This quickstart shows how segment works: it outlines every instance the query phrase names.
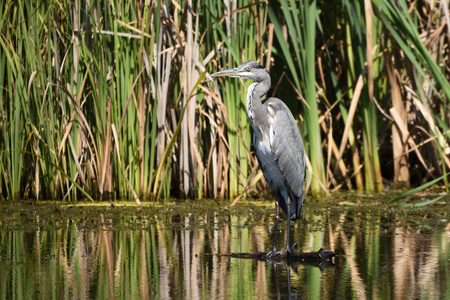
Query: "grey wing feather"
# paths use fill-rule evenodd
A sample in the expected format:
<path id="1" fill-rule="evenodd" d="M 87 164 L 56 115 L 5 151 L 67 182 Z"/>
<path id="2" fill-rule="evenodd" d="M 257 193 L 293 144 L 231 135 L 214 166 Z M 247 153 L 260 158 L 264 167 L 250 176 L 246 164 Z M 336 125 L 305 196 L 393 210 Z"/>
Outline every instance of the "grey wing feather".
<path id="1" fill-rule="evenodd" d="M 270 98 L 265 104 L 268 115 L 270 127 L 270 141 L 272 152 L 292 192 L 298 197 L 303 196 L 303 187 L 305 179 L 305 164 L 304 147 L 302 139 L 293 116 L 285 103 L 278 99 L 274 98 Z"/>

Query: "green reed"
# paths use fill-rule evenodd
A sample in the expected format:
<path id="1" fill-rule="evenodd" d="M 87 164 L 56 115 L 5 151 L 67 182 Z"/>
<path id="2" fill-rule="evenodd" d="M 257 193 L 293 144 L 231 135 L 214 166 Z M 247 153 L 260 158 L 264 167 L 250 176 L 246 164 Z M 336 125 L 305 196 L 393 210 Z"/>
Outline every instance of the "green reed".
<path id="1" fill-rule="evenodd" d="M 450 84 L 445 74 L 446 70 L 443 66 L 445 59 L 445 55 L 441 45 L 434 39 L 423 41 L 417 29 L 420 21 L 417 15 L 409 13 L 407 1 L 401 0 L 397 6 L 388 1 L 373 1 L 377 8 L 376 12 L 379 16 L 381 21 L 391 35 L 394 43 L 394 51 L 401 50 L 407 58 L 408 62 L 414 67 L 414 70 L 407 68 L 408 74 L 417 87 L 416 91 L 412 93 L 414 102 L 422 116 L 420 121 L 426 129 L 427 134 L 434 137 L 432 145 L 433 160 L 438 160 L 442 162 L 439 167 L 441 168 L 441 174 L 447 173 L 450 166 L 450 160 L 448 159 L 449 147 L 450 127 L 448 117 L 448 104 L 450 97 Z M 447 190 L 449 189 L 447 176 L 443 177 Z M 431 16 L 436 24 L 440 21 L 437 16 Z M 448 16 L 449 8 L 442 6 L 442 10 L 446 10 Z M 435 45 L 430 49 L 429 45 Z M 424 44 L 427 43 L 428 47 Z"/>
<path id="2" fill-rule="evenodd" d="M 353 3 L 347 1 L 343 2 L 347 14 L 346 31 L 347 50 L 349 69 L 348 67 L 347 78 L 348 82 L 356 82 L 359 75 L 363 75 L 365 79 L 364 85 L 361 91 L 356 91 L 357 87 L 350 89 L 349 96 L 360 93 L 357 115 L 360 126 L 362 129 L 362 153 L 364 161 L 364 173 L 365 189 L 370 192 L 375 191 L 380 191 L 383 189 L 378 151 L 378 124 L 376 112 L 376 107 L 373 101 L 373 94 L 379 90 L 372 89 L 377 78 L 378 80 L 378 61 L 374 61 L 372 58 L 378 54 L 373 52 L 372 47 L 373 41 L 377 39 L 377 26 L 375 22 L 364 23 L 367 17 L 364 12 L 366 3 L 362 1 Z"/>
<path id="3" fill-rule="evenodd" d="M 242 1 L 239 6 L 249 7 L 245 10 L 234 10 L 229 6 L 223 7 L 221 3 L 213 4 L 209 6 L 219 22 L 212 25 L 213 33 L 207 32 L 212 41 L 211 45 L 223 43 L 226 50 L 217 59 L 224 68 L 231 68 L 251 59 L 264 63 L 265 56 L 259 56 L 264 53 L 266 46 L 262 41 L 267 33 L 265 30 L 267 26 L 267 5 L 255 3 L 248 1 Z M 235 197 L 243 193 L 247 187 L 251 170 L 254 164 L 251 158 L 250 150 L 251 144 L 250 127 L 245 109 L 246 87 L 243 82 L 235 79 L 225 79 L 218 89 L 222 91 L 222 98 L 226 108 L 228 125 L 227 132 L 229 167 L 229 180 L 228 185 L 230 197 Z M 226 11 L 221 12 L 222 8 Z"/>

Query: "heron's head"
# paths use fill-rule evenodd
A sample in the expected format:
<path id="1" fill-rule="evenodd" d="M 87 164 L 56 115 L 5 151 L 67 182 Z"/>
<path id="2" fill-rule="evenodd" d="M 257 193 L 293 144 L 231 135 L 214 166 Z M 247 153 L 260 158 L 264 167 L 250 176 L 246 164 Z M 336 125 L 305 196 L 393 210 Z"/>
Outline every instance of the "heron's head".
<path id="1" fill-rule="evenodd" d="M 236 68 L 231 69 L 211 74 L 211 76 L 215 77 L 230 76 L 228 77 L 248 79 L 256 81 L 262 81 L 268 77 L 269 75 L 267 71 L 264 67 L 252 60 L 251 60 L 242 64 Z"/>

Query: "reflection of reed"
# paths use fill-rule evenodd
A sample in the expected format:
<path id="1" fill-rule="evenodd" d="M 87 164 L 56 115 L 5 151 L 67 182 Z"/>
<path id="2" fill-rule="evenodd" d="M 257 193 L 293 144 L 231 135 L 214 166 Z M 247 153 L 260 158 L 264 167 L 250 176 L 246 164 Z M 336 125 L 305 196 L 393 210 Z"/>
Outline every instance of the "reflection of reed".
<path id="1" fill-rule="evenodd" d="M 184 278 L 183 284 L 184 290 L 183 297 L 190 298 L 191 294 L 191 281 L 196 279 L 193 279 L 190 273 L 191 258 L 190 248 L 191 250 L 190 232 L 187 230 L 182 230 L 180 236 L 181 234 L 181 241 L 179 249 L 182 251 L 179 255 L 182 259 L 181 263 L 182 265 L 183 278 Z M 183 222 L 185 227 L 190 227 L 189 221 L 189 217 L 185 217 Z"/>
<path id="2" fill-rule="evenodd" d="M 106 226 L 104 225 L 101 234 L 102 238 L 101 240 L 103 243 L 102 247 L 100 247 L 106 258 L 106 263 L 108 274 L 109 292 L 109 296 L 112 300 L 114 297 L 114 266 L 112 246 L 111 247 L 112 232 L 107 230 Z M 101 214 L 101 220 L 102 224 L 107 224 L 105 223 L 104 214 Z M 117 278 L 120 278 L 120 272 L 119 272 Z M 118 263 L 117 266 L 121 266 Z M 99 241 L 100 245 L 102 243 Z M 120 255 L 117 257 L 121 257 Z"/>
<path id="3" fill-rule="evenodd" d="M 356 263 L 356 256 L 355 249 L 356 245 L 355 236 L 352 237 L 352 241 L 350 242 L 346 234 L 345 234 L 341 224 L 343 224 L 345 220 L 345 214 L 342 214 L 340 218 L 339 224 L 336 228 L 336 231 L 340 233 L 342 244 L 343 249 L 346 255 L 346 259 L 348 264 L 350 268 L 351 278 L 353 286 L 353 290 L 354 290 L 358 299 L 366 299 L 366 290 L 364 282 L 360 274 L 358 267 Z"/>
<path id="4" fill-rule="evenodd" d="M 257 299 L 263 299 L 268 298 L 267 291 L 268 284 L 267 275 L 267 266 L 265 262 L 259 261 L 255 261 L 256 266 L 255 289 L 255 294 Z M 251 230 L 252 243 L 253 247 L 252 246 L 252 251 L 256 253 L 266 251 L 265 238 L 267 235 L 267 231 L 266 227 L 262 226 L 257 226 Z"/>
<path id="5" fill-rule="evenodd" d="M 140 291 L 141 299 L 149 299 L 149 285 L 148 270 L 147 251 L 146 242 L 147 242 L 149 238 L 148 234 L 145 230 L 141 230 L 140 233 L 140 266 L 141 270 L 140 279 Z"/>
<path id="6" fill-rule="evenodd" d="M 427 243 L 422 239 L 418 244 L 422 247 L 415 247 L 419 253 L 415 253 L 419 260 L 415 263 L 420 266 L 417 272 L 413 275 L 417 277 L 417 282 L 419 283 L 417 292 L 413 295 L 421 294 L 422 298 L 431 299 L 439 299 L 439 294 L 440 290 L 434 286 L 438 280 L 437 275 L 439 274 L 438 270 L 439 256 L 439 251 L 438 246 L 439 242 L 429 235 L 430 241 L 431 242 Z M 408 236 L 414 235 L 414 239 L 417 240 L 417 234 L 409 233 Z"/>
<path id="7" fill-rule="evenodd" d="M 200 288 L 202 285 L 201 278 L 199 282 L 199 276 L 201 277 L 202 271 L 200 262 L 204 244 L 204 230 L 196 230 L 192 232 L 192 229 L 182 231 L 181 238 L 181 245 L 180 249 L 183 249 L 181 256 L 183 257 L 183 261 L 184 285 L 185 294 L 183 296 L 187 299 L 199 299 L 201 292 Z M 184 225 L 188 228 L 190 227 L 190 217 L 185 217 L 184 221 L 185 221 Z"/>
<path id="8" fill-rule="evenodd" d="M 212 253 L 219 253 L 219 232 L 218 227 L 219 219 L 217 215 L 214 215 L 213 220 L 213 227 L 206 232 L 209 237 L 210 243 L 210 249 L 212 249 Z M 209 285 L 209 299 L 214 299 L 216 296 L 218 291 L 219 277 L 219 267 L 212 267 L 211 270 L 208 270 L 211 275 L 211 282 Z M 212 266 L 219 266 L 219 259 L 220 257 L 216 255 L 212 255 Z"/>
<path id="9" fill-rule="evenodd" d="M 434 239 L 432 235 L 425 235 L 419 236 L 417 232 L 413 232 L 404 227 L 399 227 L 395 229 L 394 242 L 394 259 L 393 270 L 395 281 L 395 299 L 414 298 L 416 294 L 426 299 L 440 299 L 440 288 L 434 283 L 438 282 L 437 274 L 439 274 L 439 247 L 437 247 L 439 241 Z"/>
<path id="10" fill-rule="evenodd" d="M 156 233 L 157 239 L 158 264 L 159 286 L 159 295 L 161 299 L 170 299 L 170 278 L 169 273 L 170 269 L 169 267 L 171 264 L 168 257 L 165 239 L 165 235 L 164 224 L 159 219 L 156 226 L 157 228 L 157 235 Z"/>
<path id="11" fill-rule="evenodd" d="M 85 299 L 89 299 L 89 285 L 91 277 L 89 262 L 90 257 L 87 252 L 89 248 L 89 243 L 86 243 L 86 231 L 75 231 L 76 239 L 74 247 L 74 252 L 72 256 L 68 262 L 71 270 L 70 274 L 74 274 L 71 276 L 70 287 L 72 288 L 73 296 L 74 298 Z"/>
<path id="12" fill-rule="evenodd" d="M 219 275 L 218 280 L 218 291 L 219 299 L 225 299 L 227 294 L 228 279 L 229 269 L 228 270 L 229 262 L 229 258 L 223 256 L 219 256 L 219 264 L 217 267 Z M 218 236 L 219 244 L 217 254 L 223 254 L 230 253 L 231 241 L 231 234 L 229 226 L 223 226 L 222 230 L 218 230 Z M 215 269 L 214 266 L 211 268 Z"/>
<path id="13" fill-rule="evenodd" d="M 397 227 L 394 231 L 394 247 L 393 251 L 394 255 L 393 271 L 395 282 L 395 287 L 394 291 L 395 299 L 403 299 L 409 295 L 414 295 L 417 285 L 416 278 L 410 275 L 414 275 L 415 260 L 410 259 L 415 251 L 415 242 L 413 237 L 404 235 L 405 233 L 403 228 Z"/>

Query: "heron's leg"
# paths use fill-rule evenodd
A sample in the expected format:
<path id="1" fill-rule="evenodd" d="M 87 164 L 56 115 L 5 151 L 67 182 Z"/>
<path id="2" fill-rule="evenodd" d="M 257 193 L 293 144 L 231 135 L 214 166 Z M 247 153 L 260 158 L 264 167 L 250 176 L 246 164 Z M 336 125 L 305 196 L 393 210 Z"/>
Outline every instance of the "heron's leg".
<path id="1" fill-rule="evenodd" d="M 287 206 L 287 227 L 286 242 L 286 246 L 283 252 L 287 252 L 286 251 L 290 253 L 290 230 L 291 212 L 291 202 L 290 197 L 288 197 Z"/>
<path id="2" fill-rule="evenodd" d="M 274 253 L 276 252 L 276 248 L 277 236 L 278 230 L 279 212 L 279 205 L 277 201 L 275 201 L 275 207 L 276 211 L 275 224 L 274 233 L 273 244 L 272 253 Z"/>
<path id="3" fill-rule="evenodd" d="M 287 202 L 287 225 L 286 242 L 286 246 L 284 250 L 277 252 L 278 255 L 282 255 L 287 252 L 288 253 L 290 254 L 291 253 L 290 246 L 290 223 L 291 217 L 290 219 L 291 213 L 291 202 L 290 197 L 288 197 Z"/>

